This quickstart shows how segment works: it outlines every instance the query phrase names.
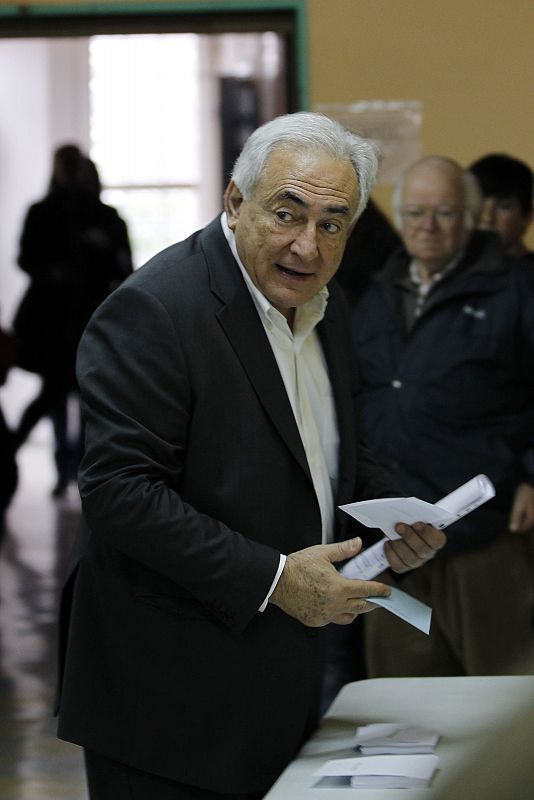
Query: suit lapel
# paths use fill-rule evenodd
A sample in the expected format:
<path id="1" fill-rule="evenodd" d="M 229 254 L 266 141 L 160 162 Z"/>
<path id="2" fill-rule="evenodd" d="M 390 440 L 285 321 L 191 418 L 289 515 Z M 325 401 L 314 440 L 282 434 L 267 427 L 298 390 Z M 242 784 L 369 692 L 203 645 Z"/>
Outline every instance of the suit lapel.
<path id="1" fill-rule="evenodd" d="M 248 290 L 222 231 L 219 220 L 214 220 L 202 234 L 201 242 L 207 261 L 211 290 L 223 302 L 217 317 L 255 391 L 259 401 L 292 454 L 311 480 L 307 459 L 289 400 L 272 350 Z"/>

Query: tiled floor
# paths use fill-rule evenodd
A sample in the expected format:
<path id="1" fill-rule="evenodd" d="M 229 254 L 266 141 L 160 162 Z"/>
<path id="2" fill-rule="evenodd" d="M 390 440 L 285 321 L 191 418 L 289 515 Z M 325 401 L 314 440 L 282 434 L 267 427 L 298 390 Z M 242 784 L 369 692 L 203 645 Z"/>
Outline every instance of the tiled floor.
<path id="1" fill-rule="evenodd" d="M 79 502 L 74 485 L 63 499 L 53 500 L 49 494 L 54 482 L 54 472 L 47 442 L 26 444 L 19 454 L 20 483 L 8 513 L 5 536 L 0 546 L 0 800 L 85 800 L 86 794 L 80 748 L 57 740 L 55 733 L 56 722 L 52 715 L 54 690 L 57 599 L 79 513 Z"/>

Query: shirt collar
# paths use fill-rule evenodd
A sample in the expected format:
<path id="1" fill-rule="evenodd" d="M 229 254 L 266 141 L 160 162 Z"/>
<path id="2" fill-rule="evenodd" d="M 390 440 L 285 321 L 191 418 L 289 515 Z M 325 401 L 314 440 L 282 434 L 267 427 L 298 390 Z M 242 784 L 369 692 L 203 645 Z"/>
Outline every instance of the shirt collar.
<path id="1" fill-rule="evenodd" d="M 228 225 L 226 212 L 223 211 L 220 218 L 222 229 L 234 257 L 239 267 L 257 309 L 261 317 L 270 321 L 277 319 L 277 315 L 285 320 L 282 315 L 259 290 L 254 283 L 239 257 L 234 233 Z M 299 329 L 313 327 L 319 323 L 324 317 L 329 296 L 329 289 L 325 286 L 317 294 L 304 304 L 296 309 L 294 329 Z"/>
<path id="2" fill-rule="evenodd" d="M 433 285 L 444 278 L 447 275 L 457 266 L 463 256 L 463 249 L 449 262 L 445 266 L 443 269 L 438 272 L 432 274 L 431 279 L 428 283 L 429 286 Z M 423 284 L 418 267 L 418 263 L 416 259 L 412 259 L 409 265 L 409 277 L 412 283 L 419 287 Z"/>

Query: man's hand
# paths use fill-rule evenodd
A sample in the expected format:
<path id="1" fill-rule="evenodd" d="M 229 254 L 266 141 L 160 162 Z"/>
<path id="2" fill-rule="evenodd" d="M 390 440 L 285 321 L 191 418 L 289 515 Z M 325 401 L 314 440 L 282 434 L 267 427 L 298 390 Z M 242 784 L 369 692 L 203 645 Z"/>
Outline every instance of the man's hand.
<path id="1" fill-rule="evenodd" d="M 516 490 L 509 521 L 509 531 L 516 532 L 524 533 L 534 527 L 534 487 L 522 482 Z"/>
<path id="2" fill-rule="evenodd" d="M 446 542 L 446 537 L 443 532 L 433 526 L 420 522 L 410 525 L 400 523 L 395 526 L 395 530 L 402 538 L 397 540 L 389 540 L 385 545 L 385 553 L 391 568 L 398 573 L 402 573 L 420 566 L 433 558 Z"/>
<path id="3" fill-rule="evenodd" d="M 355 556 L 361 549 L 362 544 L 361 539 L 357 538 L 333 544 L 313 546 L 288 555 L 284 569 L 276 587 L 269 601 L 304 624 L 311 627 L 320 627 L 332 622 L 338 624 L 350 624 L 358 614 L 368 612 L 376 607 L 365 598 L 375 596 L 389 596 L 390 588 L 384 584 L 372 581 L 351 580 L 342 577 L 332 564 Z"/>

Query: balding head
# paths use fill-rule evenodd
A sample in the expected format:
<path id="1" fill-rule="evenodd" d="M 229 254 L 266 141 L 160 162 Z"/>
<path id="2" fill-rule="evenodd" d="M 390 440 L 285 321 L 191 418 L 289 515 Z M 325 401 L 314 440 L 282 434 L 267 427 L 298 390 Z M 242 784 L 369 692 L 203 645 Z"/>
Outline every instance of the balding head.
<path id="1" fill-rule="evenodd" d="M 420 160 L 411 166 L 403 176 L 395 191 L 394 202 L 396 220 L 408 253 L 419 262 L 424 272 L 430 274 L 440 271 L 463 250 L 475 225 L 481 198 L 475 180 L 453 160 L 438 156 L 431 156 Z"/>

